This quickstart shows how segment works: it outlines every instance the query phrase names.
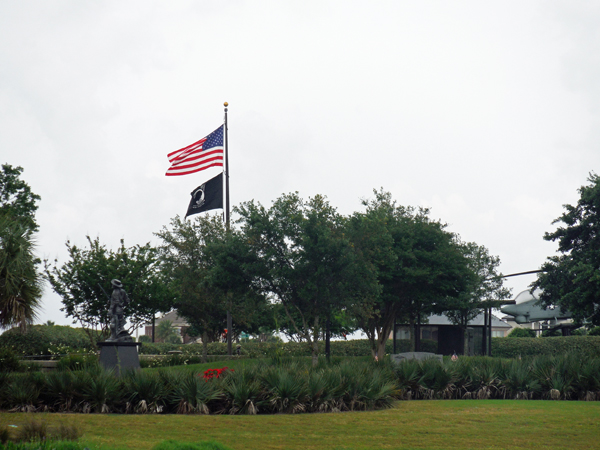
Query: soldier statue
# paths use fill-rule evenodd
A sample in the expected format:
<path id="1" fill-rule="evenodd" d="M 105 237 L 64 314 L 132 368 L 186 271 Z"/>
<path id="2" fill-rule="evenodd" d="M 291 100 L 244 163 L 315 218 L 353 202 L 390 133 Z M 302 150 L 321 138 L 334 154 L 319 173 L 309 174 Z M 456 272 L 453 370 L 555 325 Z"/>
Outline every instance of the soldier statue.
<path id="1" fill-rule="evenodd" d="M 129 333 L 124 329 L 125 325 L 124 314 L 124 307 L 128 305 L 130 301 L 125 291 L 124 291 L 122 283 L 117 279 L 113 279 L 111 283 L 113 290 L 110 300 L 110 307 L 109 311 L 110 321 L 110 329 L 111 335 L 107 342 L 132 342 L 133 340 Z"/>

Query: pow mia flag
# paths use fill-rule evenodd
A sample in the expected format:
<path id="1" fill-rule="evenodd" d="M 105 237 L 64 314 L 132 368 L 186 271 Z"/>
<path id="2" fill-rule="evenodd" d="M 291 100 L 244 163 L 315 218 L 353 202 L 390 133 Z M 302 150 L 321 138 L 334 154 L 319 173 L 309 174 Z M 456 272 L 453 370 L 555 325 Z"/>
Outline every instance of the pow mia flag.
<path id="1" fill-rule="evenodd" d="M 222 173 L 221 173 L 198 187 L 191 192 L 192 199 L 191 200 L 185 217 L 202 212 L 214 209 L 223 208 L 223 182 Z"/>

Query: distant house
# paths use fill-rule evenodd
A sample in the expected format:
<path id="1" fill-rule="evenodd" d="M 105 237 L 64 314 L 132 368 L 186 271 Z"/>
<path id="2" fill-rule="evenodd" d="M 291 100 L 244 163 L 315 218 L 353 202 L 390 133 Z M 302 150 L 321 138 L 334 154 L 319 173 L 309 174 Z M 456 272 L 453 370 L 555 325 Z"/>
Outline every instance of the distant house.
<path id="1" fill-rule="evenodd" d="M 186 330 L 190 327 L 186 320 L 178 315 L 176 311 L 172 311 L 155 320 L 155 328 L 163 321 L 168 320 L 172 322 L 172 326 L 176 332 L 181 338 L 184 345 L 185 344 L 195 342 L 196 338 L 193 338 L 187 335 Z M 145 324 L 144 329 L 147 336 L 152 336 L 152 323 L 148 324 Z M 161 342 L 157 337 L 154 342 Z"/>
<path id="2" fill-rule="evenodd" d="M 432 315 L 428 317 L 427 323 L 423 323 L 419 326 L 421 343 L 426 340 L 432 345 L 437 344 L 437 353 L 444 355 L 451 355 L 455 352 L 458 353 L 463 353 L 464 343 L 464 338 L 461 328 L 455 325 L 444 315 Z M 483 354 L 483 344 L 484 314 L 482 313 L 469 322 L 467 330 L 469 334 L 469 348 L 467 353 L 471 355 Z M 492 337 L 506 337 L 512 328 L 508 323 L 492 315 Z M 404 324 L 396 324 L 396 340 L 406 339 L 410 339 L 410 329 L 408 325 Z"/>

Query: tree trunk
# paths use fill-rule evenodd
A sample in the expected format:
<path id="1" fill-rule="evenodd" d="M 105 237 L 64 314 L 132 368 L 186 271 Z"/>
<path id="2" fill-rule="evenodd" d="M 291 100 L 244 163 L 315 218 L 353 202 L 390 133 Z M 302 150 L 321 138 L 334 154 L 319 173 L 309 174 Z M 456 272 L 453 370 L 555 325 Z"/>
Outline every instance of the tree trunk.
<path id="1" fill-rule="evenodd" d="M 464 326 L 463 329 L 463 335 L 464 339 L 463 346 L 464 344 L 463 353 L 464 356 L 468 356 L 468 350 L 469 344 L 468 331 L 467 326 Z"/>
<path id="2" fill-rule="evenodd" d="M 318 363 L 318 359 L 319 351 L 318 345 L 320 332 L 319 323 L 319 316 L 317 315 L 314 319 L 313 326 L 312 341 L 310 341 L 310 330 L 307 334 L 310 343 L 312 347 L 312 367 L 316 367 Z"/>
<path id="3" fill-rule="evenodd" d="M 378 330 L 376 352 L 377 353 L 373 355 L 379 360 L 383 359 L 385 355 L 385 350 L 386 344 L 390 334 L 394 328 L 395 322 L 395 312 L 392 308 L 390 311 L 387 311 L 385 316 L 386 318 L 380 330 Z"/>
<path id="4" fill-rule="evenodd" d="M 384 341 L 378 340 L 377 356 L 377 360 L 382 361 L 385 355 L 385 350 L 387 339 L 383 340 Z"/>
<path id="5" fill-rule="evenodd" d="M 154 314 L 152 321 L 152 343 L 156 342 L 155 341 L 155 322 L 156 318 Z"/>
<path id="6" fill-rule="evenodd" d="M 318 351 L 319 353 L 318 345 L 318 341 L 317 339 L 313 339 L 312 346 L 312 366 L 315 367 L 318 365 Z"/>

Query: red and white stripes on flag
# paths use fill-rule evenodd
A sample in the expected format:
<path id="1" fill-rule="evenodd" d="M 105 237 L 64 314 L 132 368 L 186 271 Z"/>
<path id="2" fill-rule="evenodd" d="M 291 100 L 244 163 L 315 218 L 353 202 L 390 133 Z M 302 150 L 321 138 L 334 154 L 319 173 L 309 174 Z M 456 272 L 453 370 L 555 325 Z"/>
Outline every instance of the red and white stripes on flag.
<path id="1" fill-rule="evenodd" d="M 223 126 L 221 126 L 200 140 L 188 146 L 170 153 L 167 156 L 172 165 L 167 171 L 165 176 L 177 176 L 190 174 L 204 170 L 211 167 L 219 166 L 223 166 L 224 153 L 223 138 Z"/>

